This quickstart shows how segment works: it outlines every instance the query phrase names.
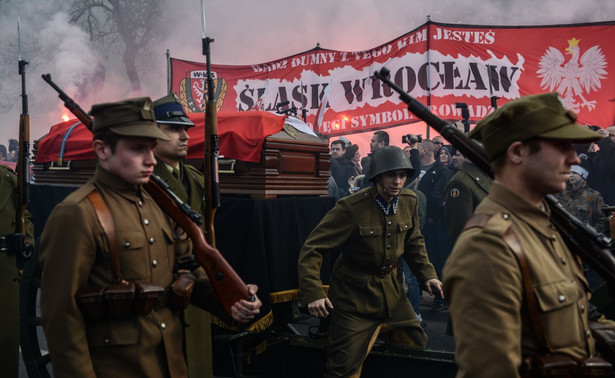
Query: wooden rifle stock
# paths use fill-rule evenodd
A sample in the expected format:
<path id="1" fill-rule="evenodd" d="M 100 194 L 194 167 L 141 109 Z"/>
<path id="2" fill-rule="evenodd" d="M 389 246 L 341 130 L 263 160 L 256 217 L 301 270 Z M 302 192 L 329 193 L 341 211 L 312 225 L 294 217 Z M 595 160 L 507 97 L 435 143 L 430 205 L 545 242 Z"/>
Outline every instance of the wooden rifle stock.
<path id="1" fill-rule="evenodd" d="M 208 244 L 199 225 L 200 216 L 178 198 L 158 176 L 152 175 L 149 181 L 144 187 L 164 212 L 186 231 L 193 244 L 193 252 L 197 261 L 205 270 L 225 312 L 230 316 L 232 304 L 241 299 L 251 300 L 247 286 L 219 252 Z M 68 110 L 80 120 L 90 131 L 92 128 L 92 118 L 85 112 L 51 80 L 50 74 L 42 76 L 58 93 Z"/>
<path id="2" fill-rule="evenodd" d="M 182 209 L 183 202 L 172 193 L 164 181 L 152 174 L 151 180 L 144 187 L 157 203 L 189 236 L 193 244 L 193 253 L 197 261 L 205 270 L 222 306 L 227 314 L 231 315 L 231 306 L 240 299 L 251 300 L 247 286 L 224 258 L 219 251 L 208 244 L 200 227 Z"/>
<path id="3" fill-rule="evenodd" d="M 549 195 L 546 199 L 550 209 L 552 222 L 558 229 L 566 244 L 573 253 L 580 257 L 607 281 L 610 293 L 615 297 L 615 259 L 611 250 L 612 246 L 612 241 L 575 217 L 560 206 L 553 196 Z M 422 104 L 410 96 L 402 89 L 388 79 L 389 72 L 385 67 L 373 74 L 398 93 L 402 101 L 407 104 L 409 111 L 425 122 L 437 131 L 468 159 L 486 173 L 493 177 L 490 164 L 484 148 L 452 125 L 452 124 L 441 119 L 431 112 Z"/>
<path id="4" fill-rule="evenodd" d="M 220 199 L 218 169 L 219 141 L 217 131 L 217 111 L 215 102 L 206 102 L 206 108 L 205 131 L 204 173 L 205 179 L 205 227 L 207 240 L 212 246 L 216 246 L 214 224 L 215 214 L 220 205 Z M 213 87 L 213 80 L 211 84 Z"/>
<path id="5" fill-rule="evenodd" d="M 28 112 L 28 103 L 26 85 L 25 66 L 28 62 L 20 58 L 19 61 L 19 72 L 22 82 L 22 114 L 20 115 L 19 134 L 18 140 L 19 146 L 16 166 L 17 182 L 17 205 L 15 234 L 18 239 L 18 250 L 14 252 L 18 253 L 18 261 L 31 257 L 32 249 L 26 242 L 26 209 L 29 202 L 29 160 L 30 138 L 30 118 Z"/>
<path id="6" fill-rule="evenodd" d="M 205 131 L 204 166 L 203 168 L 205 180 L 205 227 L 207 239 L 212 246 L 216 247 L 214 224 L 215 214 L 220 205 L 219 177 L 218 172 L 219 142 L 217 123 L 217 113 L 213 75 L 211 71 L 211 60 L 210 45 L 214 40 L 208 37 L 202 38 L 203 52 L 206 58 L 207 78 L 207 97 L 205 119 Z"/>

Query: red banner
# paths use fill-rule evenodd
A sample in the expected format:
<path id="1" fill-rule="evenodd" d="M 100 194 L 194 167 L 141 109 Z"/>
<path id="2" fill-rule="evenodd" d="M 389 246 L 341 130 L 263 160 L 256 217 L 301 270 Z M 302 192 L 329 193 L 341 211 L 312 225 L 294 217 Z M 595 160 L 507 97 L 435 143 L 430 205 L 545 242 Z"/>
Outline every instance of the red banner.
<path id="1" fill-rule="evenodd" d="M 354 52 L 337 51 L 318 48 L 271 62 L 246 66 L 212 65 L 215 81 L 218 110 L 227 111 L 276 110 L 276 104 L 290 102 L 283 109 L 294 107 L 307 110 L 307 122 L 326 135 L 340 135 L 411 123 L 417 121 L 393 91 L 373 76 L 374 71 L 387 66 L 394 81 L 411 95 L 430 107 L 434 113 L 444 119 L 457 120 L 462 118 L 461 102 L 467 105 L 470 121 L 476 122 L 492 111 L 490 97 L 499 97 L 498 105 L 525 95 L 555 91 L 559 92 L 568 108 L 579 114 L 579 122 L 604 127 L 615 124 L 615 80 L 609 76 L 609 64 L 615 62 L 615 46 L 611 40 L 615 32 L 615 22 L 549 26 L 513 27 L 455 25 L 430 22 L 394 40 L 369 50 Z M 206 64 L 172 59 L 172 90 L 179 95 L 188 112 L 204 112 L 206 97 Z M 316 122 L 319 108 L 322 122 Z"/>

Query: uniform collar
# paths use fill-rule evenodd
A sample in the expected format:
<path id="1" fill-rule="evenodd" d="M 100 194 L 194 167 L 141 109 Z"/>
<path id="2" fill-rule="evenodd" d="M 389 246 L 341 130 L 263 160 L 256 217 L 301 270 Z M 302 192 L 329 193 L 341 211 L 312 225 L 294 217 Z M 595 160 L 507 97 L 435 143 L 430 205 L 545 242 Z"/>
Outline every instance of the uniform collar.
<path id="1" fill-rule="evenodd" d="M 520 218 L 523 222 L 529 225 L 538 232 L 549 238 L 553 233 L 553 227 L 550 221 L 550 210 L 546 200 L 542 200 L 540 209 L 533 205 L 515 193 L 504 187 L 500 183 L 494 182 L 490 190 L 489 197 L 507 210 L 516 217 Z"/>
<path id="2" fill-rule="evenodd" d="M 377 194 L 374 200 L 379 206 L 385 215 L 394 215 L 397 213 L 397 209 L 399 200 L 399 196 L 395 197 L 391 202 L 387 202 L 380 194 Z"/>
<path id="3" fill-rule="evenodd" d="M 94 177 L 94 182 L 99 185 L 104 186 L 119 194 L 127 199 L 131 201 L 137 201 L 141 199 L 141 185 L 133 185 L 127 182 L 119 176 L 103 168 L 97 164 L 97 165 Z"/>

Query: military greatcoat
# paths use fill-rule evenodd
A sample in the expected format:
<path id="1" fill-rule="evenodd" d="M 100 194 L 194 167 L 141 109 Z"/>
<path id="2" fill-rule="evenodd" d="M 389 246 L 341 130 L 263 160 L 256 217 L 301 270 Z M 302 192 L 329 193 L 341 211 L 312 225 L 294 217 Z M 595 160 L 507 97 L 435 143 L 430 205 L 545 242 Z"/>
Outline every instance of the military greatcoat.
<path id="1" fill-rule="evenodd" d="M 0 377 L 6 377 L 17 376 L 18 372 L 19 352 L 19 326 L 20 322 L 19 307 L 19 276 L 15 254 L 2 251 L 0 255 L 0 290 L 2 297 L 3 309 L 0 313 Z M 17 177 L 14 171 L 0 163 L 0 236 L 6 236 L 15 233 L 16 227 L 17 197 Z M 29 220 L 29 213 L 26 233 L 28 242 L 33 244 L 33 227 Z"/>
<path id="2" fill-rule="evenodd" d="M 87 286 L 106 286 L 112 284 L 113 280 L 107 240 L 92 205 L 87 196 L 93 190 L 99 191 L 113 217 L 123 278 L 129 282 L 150 283 L 168 287 L 174 279 L 174 266 L 191 258 L 191 244 L 189 239 L 177 239 L 173 225 L 147 192 L 124 181 L 119 177 L 97 166 L 94 179 L 70 195 L 54 209 L 47 222 L 41 238 L 40 262 L 42 270 L 41 310 L 44 330 L 49 346 L 52 365 L 55 377 L 185 377 L 187 373 L 182 347 L 183 341 L 181 320 L 178 313 L 166 306 L 154 309 L 148 315 L 95 321 L 83 318 L 74 297 L 79 288 Z M 197 284 L 199 304 L 210 311 L 221 311 L 211 288 L 205 280 L 204 273 L 200 267 L 195 273 L 199 279 Z"/>
<path id="3" fill-rule="evenodd" d="M 474 214 L 488 214 L 493 215 L 483 228 L 472 228 L 462 232 L 444 269 L 444 289 L 449 305 L 456 342 L 458 377 L 517 377 L 523 355 L 534 355 L 538 353 L 538 347 L 525 306 L 521 271 L 514 253 L 503 239 L 504 233 L 511 227 L 519 238 L 528 262 L 533 286 L 538 302 L 547 343 L 553 352 L 580 358 L 595 355 L 595 342 L 591 335 L 588 324 L 588 284 L 575 259 L 566 246 L 561 236 L 550 220 L 548 208 L 543 203 L 543 209 L 537 208 L 499 184 L 494 183 L 489 194 L 477 208 Z"/>
<path id="4" fill-rule="evenodd" d="M 386 215 L 375 201 L 377 188 L 373 185 L 354 194 L 339 200 L 307 238 L 299 257 L 298 268 L 302 303 L 306 306 L 312 301 L 327 297 L 319 277 L 323 254 L 342 248 L 342 255 L 334 264 L 329 294 L 334 310 L 331 321 L 327 364 L 328 376 L 342 376 L 359 368 L 367 348 L 367 343 L 378 325 L 385 324 L 394 325 L 398 331 L 404 330 L 414 343 L 408 343 L 408 337 L 386 338 L 393 343 L 416 347 L 425 347 L 426 337 L 406 297 L 397 268 L 383 276 L 366 273 L 366 269 L 376 269 L 384 265 L 393 264 L 402 256 L 421 283 L 437 276 L 427 256 L 423 238 L 419 230 L 416 195 L 408 189 L 401 190 L 396 214 Z M 389 335 L 396 334 L 394 329 Z M 384 327 L 381 335 L 384 339 Z"/>
<path id="5" fill-rule="evenodd" d="M 472 216 L 475 209 L 488 194 L 492 183 L 491 178 L 475 165 L 466 160 L 461 165 L 458 172 L 453 176 L 447 185 L 445 192 L 444 209 L 444 219 L 447 233 L 453 245 L 462 231 L 467 219 Z"/>

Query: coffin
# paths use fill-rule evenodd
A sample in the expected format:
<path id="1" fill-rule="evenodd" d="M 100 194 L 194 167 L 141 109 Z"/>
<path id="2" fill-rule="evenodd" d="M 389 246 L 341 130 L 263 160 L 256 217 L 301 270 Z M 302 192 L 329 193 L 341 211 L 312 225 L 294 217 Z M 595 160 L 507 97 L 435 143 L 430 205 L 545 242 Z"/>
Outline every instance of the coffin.
<path id="1" fill-rule="evenodd" d="M 295 118 L 288 118 L 267 112 L 249 112 L 218 113 L 218 128 L 220 151 L 220 194 L 248 196 L 254 198 L 274 198 L 280 196 L 327 196 L 327 181 L 329 177 L 329 154 L 328 143 L 315 136 L 307 126 Z M 53 126 L 48 134 L 35 143 L 33 174 L 33 181 L 38 184 L 81 185 L 92 177 L 95 166 L 95 156 L 91 147 L 91 133 L 78 120 L 70 120 Z M 202 170 L 204 144 L 204 126 L 205 118 L 203 113 L 190 113 L 189 117 L 197 126 L 189 129 L 190 145 L 187 162 Z"/>

